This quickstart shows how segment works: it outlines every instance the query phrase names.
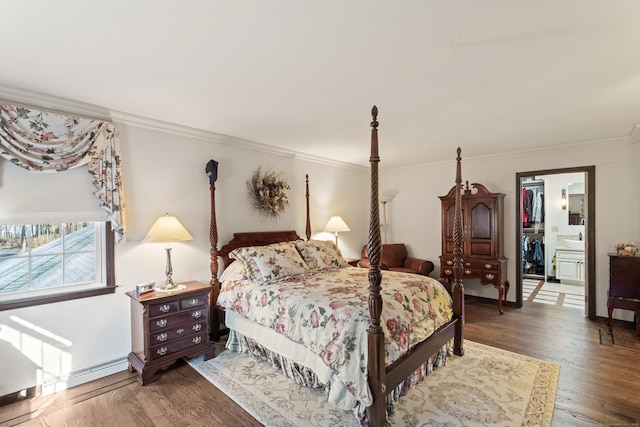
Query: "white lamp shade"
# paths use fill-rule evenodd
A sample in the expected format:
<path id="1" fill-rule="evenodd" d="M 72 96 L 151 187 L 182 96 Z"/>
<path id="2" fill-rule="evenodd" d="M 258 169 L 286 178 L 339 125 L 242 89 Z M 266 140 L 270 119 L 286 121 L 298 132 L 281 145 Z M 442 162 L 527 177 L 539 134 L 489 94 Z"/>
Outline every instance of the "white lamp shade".
<path id="1" fill-rule="evenodd" d="M 350 231 L 350 229 L 344 221 L 340 216 L 335 216 L 331 217 L 324 230 L 324 231 L 333 232 L 341 232 Z"/>
<path id="2" fill-rule="evenodd" d="M 144 242 L 157 243 L 166 243 L 192 240 L 193 238 L 190 234 L 178 220 L 175 216 L 169 216 L 168 214 L 157 219 L 148 232 L 142 241 Z"/>

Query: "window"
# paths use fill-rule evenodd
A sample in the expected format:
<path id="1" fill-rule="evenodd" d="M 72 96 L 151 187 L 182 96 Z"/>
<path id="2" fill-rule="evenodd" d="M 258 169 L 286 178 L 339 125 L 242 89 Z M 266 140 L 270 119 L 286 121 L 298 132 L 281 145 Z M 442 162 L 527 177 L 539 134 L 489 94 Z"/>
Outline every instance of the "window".
<path id="1" fill-rule="evenodd" d="M 109 222 L 67 222 L 69 223 L 9 224 L 0 225 L 0 310 L 4 310 L 115 292 L 114 267 L 114 241 Z"/>

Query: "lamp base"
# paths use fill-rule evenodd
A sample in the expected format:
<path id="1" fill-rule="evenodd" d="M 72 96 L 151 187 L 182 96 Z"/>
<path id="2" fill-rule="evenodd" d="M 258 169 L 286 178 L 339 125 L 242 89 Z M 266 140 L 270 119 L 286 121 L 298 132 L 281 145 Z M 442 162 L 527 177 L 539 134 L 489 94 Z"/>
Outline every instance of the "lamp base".
<path id="1" fill-rule="evenodd" d="M 163 292 L 172 292 L 181 290 L 186 289 L 186 285 L 178 285 L 173 282 L 172 277 L 171 251 L 172 250 L 168 246 L 166 249 L 166 280 L 165 285 L 156 289 L 156 291 Z"/>

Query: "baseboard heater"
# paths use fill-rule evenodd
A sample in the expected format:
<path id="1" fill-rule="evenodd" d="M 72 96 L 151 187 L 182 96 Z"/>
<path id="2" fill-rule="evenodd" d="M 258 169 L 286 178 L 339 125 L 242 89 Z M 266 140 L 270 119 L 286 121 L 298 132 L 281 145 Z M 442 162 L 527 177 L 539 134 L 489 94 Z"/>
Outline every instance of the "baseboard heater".
<path id="1" fill-rule="evenodd" d="M 63 375 L 45 380 L 42 385 L 42 395 L 46 395 L 70 388 L 79 385 L 110 375 L 120 372 L 128 368 L 128 358 L 123 358 L 112 361 L 86 369 L 74 371 Z"/>

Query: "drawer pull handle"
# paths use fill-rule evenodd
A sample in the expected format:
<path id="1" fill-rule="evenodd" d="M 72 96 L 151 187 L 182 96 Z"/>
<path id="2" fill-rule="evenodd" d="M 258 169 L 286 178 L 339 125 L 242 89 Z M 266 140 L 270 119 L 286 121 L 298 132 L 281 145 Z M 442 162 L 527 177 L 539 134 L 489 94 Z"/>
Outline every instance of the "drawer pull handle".
<path id="1" fill-rule="evenodd" d="M 157 350 L 157 354 L 161 356 L 166 354 L 167 352 L 167 347 L 162 347 Z"/>
<path id="2" fill-rule="evenodd" d="M 163 319 L 156 321 L 156 325 L 159 327 L 165 327 L 167 325 L 167 321 L 166 319 Z"/>
<path id="3" fill-rule="evenodd" d="M 161 341 L 165 341 L 168 337 L 168 334 L 166 333 L 162 333 L 157 336 L 157 340 L 163 342 Z"/>
<path id="4" fill-rule="evenodd" d="M 199 304 L 198 303 L 198 299 L 196 298 L 192 299 L 187 303 L 192 306 Z"/>
<path id="5" fill-rule="evenodd" d="M 445 269 L 445 273 L 446 275 L 450 275 L 452 274 L 452 270 L 448 269 Z"/>
<path id="6" fill-rule="evenodd" d="M 452 260 L 448 260 L 447 263 L 447 265 L 452 265 L 453 263 L 453 261 Z"/>
<path id="7" fill-rule="evenodd" d="M 161 312 L 166 313 L 170 311 L 171 307 L 170 305 L 166 304 L 161 306 L 160 305 L 159 309 Z"/>
<path id="8" fill-rule="evenodd" d="M 180 336 L 184 331 L 184 330 L 185 329 L 181 328 L 176 331 Z"/>
<path id="9" fill-rule="evenodd" d="M 200 318 L 202 316 L 202 312 L 200 311 L 196 311 L 192 313 L 192 317 L 196 318 Z"/>
<path id="10" fill-rule="evenodd" d="M 488 274 L 486 274 L 485 277 L 489 280 L 493 280 L 495 277 L 495 275 L 490 273 Z"/>
<path id="11" fill-rule="evenodd" d="M 466 262 L 465 265 L 467 266 L 471 266 L 472 264 L 468 262 Z"/>
<path id="12" fill-rule="evenodd" d="M 466 271 L 465 269 L 465 274 L 470 275 L 471 274 L 471 270 L 467 269 Z"/>
<path id="13" fill-rule="evenodd" d="M 198 324 L 196 324 L 192 326 L 192 329 L 195 331 L 200 331 L 202 328 L 202 324 L 200 323 Z"/>
<path id="14" fill-rule="evenodd" d="M 492 265 L 490 264 L 485 264 L 485 268 L 488 269 L 492 268 Z"/>
<path id="15" fill-rule="evenodd" d="M 202 337 L 198 336 L 199 337 L 194 337 L 192 340 L 192 341 L 194 344 L 198 344 L 201 343 L 202 339 Z"/>

